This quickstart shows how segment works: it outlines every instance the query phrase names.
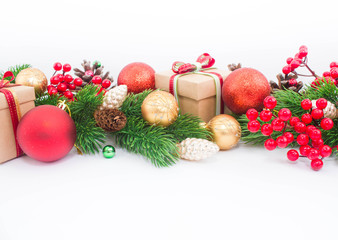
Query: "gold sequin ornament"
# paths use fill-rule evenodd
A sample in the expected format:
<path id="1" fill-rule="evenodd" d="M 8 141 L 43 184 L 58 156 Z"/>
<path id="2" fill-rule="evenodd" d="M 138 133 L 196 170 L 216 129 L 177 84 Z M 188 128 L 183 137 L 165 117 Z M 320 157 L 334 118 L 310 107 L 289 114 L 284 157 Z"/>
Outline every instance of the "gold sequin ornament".
<path id="1" fill-rule="evenodd" d="M 156 125 L 160 125 L 165 127 L 170 125 L 175 122 L 178 116 L 179 110 L 177 102 L 172 94 L 164 91 L 154 91 L 147 96 L 143 102 L 141 109 L 142 115 L 145 121 L 151 124 Z"/>
<path id="2" fill-rule="evenodd" d="M 184 140 L 179 144 L 178 145 L 180 157 L 182 159 L 193 161 L 196 161 L 208 158 L 219 151 L 219 149 L 218 145 L 210 141 L 203 139 L 192 138 L 188 138 Z"/>
<path id="3" fill-rule="evenodd" d="M 34 68 L 28 68 L 21 71 L 20 71 L 15 80 L 15 83 L 21 85 L 34 87 L 36 95 L 37 94 L 41 94 L 47 90 L 48 81 L 44 73 L 38 69 Z"/>
<path id="4" fill-rule="evenodd" d="M 241 129 L 240 125 L 236 119 L 229 115 L 225 114 L 220 114 L 211 119 L 207 125 L 209 129 L 213 134 L 213 138 L 214 142 L 218 145 L 221 150 L 228 150 L 236 146 L 241 136 Z"/>

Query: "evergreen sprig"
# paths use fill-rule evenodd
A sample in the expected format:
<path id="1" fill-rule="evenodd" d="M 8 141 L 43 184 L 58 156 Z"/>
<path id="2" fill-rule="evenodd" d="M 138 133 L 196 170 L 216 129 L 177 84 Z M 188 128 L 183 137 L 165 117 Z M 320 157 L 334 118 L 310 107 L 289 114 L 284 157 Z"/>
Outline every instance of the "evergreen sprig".
<path id="1" fill-rule="evenodd" d="M 126 149 L 131 152 L 142 155 L 151 161 L 155 166 L 160 167 L 166 167 L 170 166 L 174 164 L 178 161 L 178 149 L 176 145 L 176 140 L 172 134 L 168 133 L 164 127 L 158 126 L 150 125 L 145 121 L 142 118 L 129 116 L 125 128 L 113 134 L 115 136 L 116 144 Z"/>
<path id="2" fill-rule="evenodd" d="M 153 90 L 149 89 L 137 94 L 131 93 L 129 94 L 125 100 L 120 108 L 120 112 L 121 110 L 127 117 L 131 116 L 136 117 L 142 117 L 141 108 L 142 104 L 144 100 Z"/>
<path id="3" fill-rule="evenodd" d="M 94 117 L 94 113 L 97 108 L 102 104 L 103 100 L 103 93 L 98 94 L 99 90 L 98 86 L 91 85 L 87 85 L 75 95 L 77 100 L 69 103 L 69 107 L 71 112 L 72 119 L 74 120 L 76 126 L 77 132 L 76 146 L 78 147 L 80 151 L 86 154 L 98 152 L 105 140 L 105 135 L 104 130 L 96 126 L 96 122 Z"/>
<path id="4" fill-rule="evenodd" d="M 36 95 L 35 106 L 46 105 L 50 105 L 57 106 L 57 105 L 59 101 L 68 100 L 64 97 L 60 97 L 59 95 L 49 95 L 48 93 L 44 93 L 40 95 Z"/>
<path id="5" fill-rule="evenodd" d="M 15 78 L 16 78 L 20 71 L 21 71 L 27 68 L 29 68 L 32 66 L 29 64 L 20 64 L 22 65 L 17 65 L 9 67 L 7 70 L 7 71 L 11 71 L 14 75 Z M 5 71 L 1 71 L 0 74 L 0 79 L 2 79 L 4 72 Z M 9 80 L 9 78 L 4 79 L 7 80 Z M 14 81 L 11 83 L 15 83 L 15 80 Z"/>
<path id="6" fill-rule="evenodd" d="M 198 138 L 203 139 L 210 140 L 212 136 L 211 132 L 206 129 L 206 128 L 201 126 L 202 121 L 199 117 L 193 116 L 189 114 L 185 114 L 179 116 L 176 121 L 172 124 L 166 129 L 168 133 L 172 134 L 177 141 L 177 142 L 181 142 L 187 138 Z"/>

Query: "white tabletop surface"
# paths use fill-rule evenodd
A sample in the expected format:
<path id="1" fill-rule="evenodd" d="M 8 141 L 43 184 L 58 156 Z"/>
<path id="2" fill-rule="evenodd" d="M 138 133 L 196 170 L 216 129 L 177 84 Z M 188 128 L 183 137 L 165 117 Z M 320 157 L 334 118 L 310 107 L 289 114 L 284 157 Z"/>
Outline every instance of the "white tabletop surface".
<path id="1" fill-rule="evenodd" d="M 267 151 L 263 148 L 241 144 L 233 150 L 219 153 L 211 158 L 200 162 L 181 161 L 173 167 L 158 169 L 141 157 L 117 148 L 117 155 L 112 159 L 106 159 L 100 154 L 89 156 L 78 156 L 74 150 L 62 160 L 49 164 L 40 163 L 27 157 L 22 157 L 0 165 L 0 240 L 88 240 L 126 240 L 143 239 L 148 240 L 251 239 L 265 240 L 286 239 L 338 239 L 338 165 L 335 159 L 327 159 L 322 170 L 318 172 L 311 170 L 309 161 L 302 160 L 294 164 L 285 159 L 287 150 Z M 21 63 L 29 63 L 45 72 L 49 78 L 53 72 L 52 65 L 57 61 L 79 67 L 82 59 L 100 60 L 116 79 L 120 70 L 128 63 L 138 61 L 146 62 L 157 71 L 169 69 L 173 61 L 195 61 L 198 55 L 207 52 L 216 58 L 216 67 L 225 69 L 228 63 L 238 62 L 261 71 L 272 80 L 285 64 L 285 58 L 294 55 L 302 43 L 309 47 L 309 64 L 320 73 L 327 70 L 331 61 L 338 61 L 337 2 L 324 0 L 314 3 L 307 1 L 270 1 L 266 0 L 248 1 L 166 1 L 91 1 L 87 0 L 65 1 L 13 1 L 1 3 L 1 20 L 0 69 L 4 70 L 9 66 Z"/>

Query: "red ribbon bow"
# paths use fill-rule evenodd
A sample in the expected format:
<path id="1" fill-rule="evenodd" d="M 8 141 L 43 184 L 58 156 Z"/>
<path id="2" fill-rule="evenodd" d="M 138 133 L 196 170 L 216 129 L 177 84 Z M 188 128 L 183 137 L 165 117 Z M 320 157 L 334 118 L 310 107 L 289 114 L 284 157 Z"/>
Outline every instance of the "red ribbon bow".
<path id="1" fill-rule="evenodd" d="M 14 79 L 14 74 L 10 71 L 8 71 L 4 73 L 3 77 L 0 82 L 0 89 L 3 88 L 11 86 L 12 86 L 14 85 L 9 83 L 12 82 Z M 8 81 L 3 80 L 8 77 L 10 77 L 12 78 Z"/>
<path id="2" fill-rule="evenodd" d="M 188 72 L 193 72 L 201 70 L 199 69 L 204 69 L 209 68 L 213 66 L 215 62 L 215 59 L 211 57 L 208 53 L 203 53 L 205 54 L 200 55 L 197 60 L 196 63 L 190 64 L 192 63 L 186 63 L 177 61 L 173 63 L 172 70 L 174 72 L 178 74 L 182 74 Z"/>

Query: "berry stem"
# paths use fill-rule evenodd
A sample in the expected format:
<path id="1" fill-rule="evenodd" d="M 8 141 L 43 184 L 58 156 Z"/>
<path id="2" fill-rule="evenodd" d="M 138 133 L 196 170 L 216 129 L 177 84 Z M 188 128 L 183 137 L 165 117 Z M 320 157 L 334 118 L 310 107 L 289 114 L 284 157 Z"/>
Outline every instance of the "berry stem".
<path id="1" fill-rule="evenodd" d="M 56 70 L 52 76 L 54 76 L 57 72 Z"/>

